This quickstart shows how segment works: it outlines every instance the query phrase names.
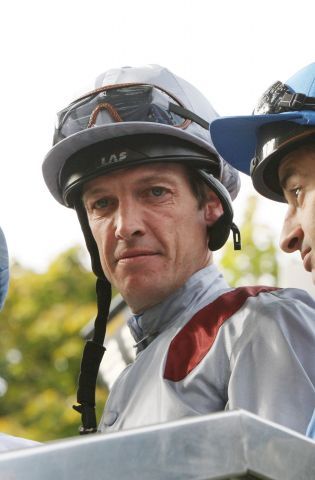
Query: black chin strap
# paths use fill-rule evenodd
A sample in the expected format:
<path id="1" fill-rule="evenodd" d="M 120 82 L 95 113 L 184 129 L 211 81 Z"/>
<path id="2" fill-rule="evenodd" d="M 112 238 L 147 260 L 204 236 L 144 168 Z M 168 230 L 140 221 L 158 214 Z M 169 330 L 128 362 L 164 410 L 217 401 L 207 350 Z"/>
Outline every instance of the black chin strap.
<path id="1" fill-rule="evenodd" d="M 95 393 L 97 377 L 100 365 L 105 349 L 103 345 L 105 337 L 107 320 L 110 306 L 111 290 L 111 286 L 107 280 L 98 278 L 96 283 L 96 287 L 98 311 L 94 325 L 94 332 L 93 339 L 88 341 L 85 346 L 81 363 L 81 369 L 79 377 L 77 396 L 78 405 L 72 407 L 81 414 L 82 425 L 79 429 L 80 434 L 85 434 L 97 432 L 97 426 L 95 410 Z"/>
<path id="2" fill-rule="evenodd" d="M 77 399 L 78 404 L 72 407 L 81 414 L 82 425 L 79 429 L 80 434 L 85 434 L 97 432 L 97 426 L 95 410 L 95 397 L 96 383 L 100 364 L 105 350 L 104 343 L 105 335 L 111 300 L 111 285 L 105 277 L 101 266 L 97 247 L 89 226 L 84 206 L 80 199 L 76 202 L 75 207 L 85 239 L 87 247 L 91 257 L 93 271 L 97 277 L 96 285 L 97 305 L 97 315 L 94 324 L 94 332 L 92 340 L 87 341 L 84 350 L 81 362 L 81 369 L 78 382 Z"/>

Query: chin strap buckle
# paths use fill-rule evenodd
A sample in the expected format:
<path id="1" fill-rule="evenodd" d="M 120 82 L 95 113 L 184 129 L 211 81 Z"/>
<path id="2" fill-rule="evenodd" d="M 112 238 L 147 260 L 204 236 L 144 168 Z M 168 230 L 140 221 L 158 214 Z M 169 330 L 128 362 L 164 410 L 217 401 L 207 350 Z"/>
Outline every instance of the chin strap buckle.
<path id="1" fill-rule="evenodd" d="M 82 423 L 84 424 L 79 427 L 79 431 L 80 435 L 83 435 L 97 432 L 96 420 L 95 407 L 91 405 L 87 404 L 81 404 L 77 405 L 73 405 L 73 409 L 81 414 L 82 418 Z"/>
<path id="2" fill-rule="evenodd" d="M 231 226 L 231 228 L 233 235 L 234 250 L 241 250 L 241 237 L 240 232 L 236 224 L 232 223 Z"/>

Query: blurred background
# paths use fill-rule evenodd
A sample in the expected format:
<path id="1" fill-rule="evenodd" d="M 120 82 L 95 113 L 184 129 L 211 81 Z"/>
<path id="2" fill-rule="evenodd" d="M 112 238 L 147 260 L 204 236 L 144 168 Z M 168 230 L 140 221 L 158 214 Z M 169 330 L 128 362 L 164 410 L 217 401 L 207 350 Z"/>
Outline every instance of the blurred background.
<path id="1" fill-rule="evenodd" d="M 13 0 L 0 6 L 1 74 L 1 155 L 0 224 L 6 236 L 10 255 L 11 279 L 8 298 L 0 317 L 0 431 L 41 441 L 76 435 L 80 417 L 70 408 L 75 401 L 76 382 L 84 340 L 95 312 L 94 280 L 90 270 L 79 225 L 73 212 L 57 204 L 46 188 L 41 175 L 41 164 L 51 145 L 56 112 L 83 92 L 93 88 L 94 77 L 106 69 L 127 65 L 161 64 L 192 83 L 204 93 L 221 115 L 250 114 L 258 98 L 269 85 L 277 80 L 284 81 L 299 69 L 315 60 L 313 44 L 313 23 L 315 4 L 310 0 L 284 0 L 257 2 L 246 0 L 162 0 L 158 2 L 139 0 L 114 2 L 73 0 L 48 2 Z M 255 193 L 248 178 L 242 174 L 242 191 L 234 203 L 236 223 L 242 228 L 243 251 L 234 253 L 230 242 L 215 256 L 232 285 L 256 283 L 284 286 L 299 286 L 314 294 L 310 276 L 303 271 L 298 255 L 285 255 L 278 250 L 278 239 L 285 206 L 269 202 Z M 131 339 L 124 325 L 129 310 L 123 309 L 111 320 L 107 338 L 108 348 L 99 378 L 98 409 L 101 413 L 110 386 L 121 369 L 134 355 Z"/>

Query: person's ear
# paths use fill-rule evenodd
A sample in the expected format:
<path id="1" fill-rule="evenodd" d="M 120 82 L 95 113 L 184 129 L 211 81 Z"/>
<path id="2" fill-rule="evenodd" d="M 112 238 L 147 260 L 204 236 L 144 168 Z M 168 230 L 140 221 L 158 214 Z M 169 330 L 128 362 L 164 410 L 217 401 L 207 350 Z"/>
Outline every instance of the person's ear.
<path id="1" fill-rule="evenodd" d="M 208 226 L 212 226 L 223 214 L 224 213 L 223 208 L 221 202 L 217 196 L 213 191 L 209 190 L 207 193 L 207 199 L 204 206 L 204 212 L 205 220 Z"/>

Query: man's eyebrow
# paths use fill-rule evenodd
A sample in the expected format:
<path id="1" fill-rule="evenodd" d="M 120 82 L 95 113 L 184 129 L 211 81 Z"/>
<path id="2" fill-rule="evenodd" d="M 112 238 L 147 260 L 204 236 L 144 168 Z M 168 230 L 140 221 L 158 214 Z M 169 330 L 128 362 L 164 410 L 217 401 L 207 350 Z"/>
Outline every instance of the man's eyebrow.
<path id="1" fill-rule="evenodd" d="M 100 194 L 106 194 L 106 188 L 105 188 L 102 186 L 94 186 L 96 187 L 86 188 L 88 189 L 83 189 L 82 199 L 83 201 L 91 196 Z"/>
<path id="2" fill-rule="evenodd" d="M 285 170 L 285 174 L 280 178 L 279 179 L 280 185 L 283 190 L 285 190 L 289 179 L 291 177 L 296 173 L 296 169 L 293 167 L 291 167 Z"/>
<path id="3" fill-rule="evenodd" d="M 145 175 L 136 179 L 135 181 L 135 185 L 137 184 L 156 183 L 161 181 L 165 182 L 172 183 L 172 181 L 167 173 L 162 173 L 160 174 L 151 174 Z M 110 191 L 110 187 L 102 185 L 98 186 L 97 184 L 97 186 L 93 186 L 89 188 L 83 188 L 83 192 L 82 197 L 83 199 L 91 195 L 106 194 Z"/>
<path id="4" fill-rule="evenodd" d="M 162 181 L 164 182 L 165 181 L 171 183 L 172 181 L 170 177 L 167 173 L 161 173 L 161 174 L 145 175 L 137 180 L 137 182 L 142 183 L 154 183 Z"/>

